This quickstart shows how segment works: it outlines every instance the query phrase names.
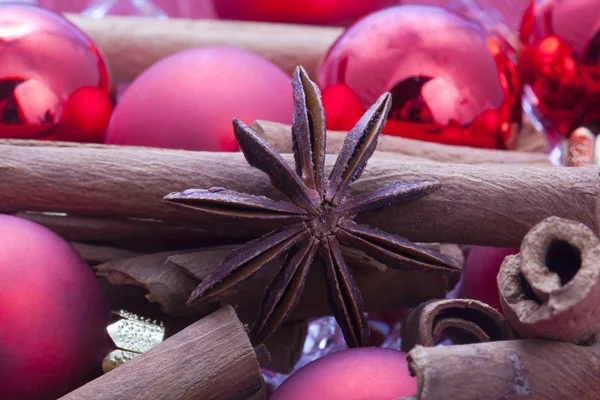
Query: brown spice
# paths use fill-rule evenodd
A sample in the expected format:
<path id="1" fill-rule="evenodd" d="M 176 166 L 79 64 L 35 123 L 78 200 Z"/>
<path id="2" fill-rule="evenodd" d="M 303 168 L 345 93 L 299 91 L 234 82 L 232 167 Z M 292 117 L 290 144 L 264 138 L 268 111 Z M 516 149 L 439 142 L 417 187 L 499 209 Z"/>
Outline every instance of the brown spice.
<path id="1" fill-rule="evenodd" d="M 523 337 L 534 337 L 567 341 L 577 343 L 586 342 L 594 334 L 600 331 L 600 250 L 600 242 L 592 230 L 580 223 L 552 217 L 536 225 L 524 238 L 520 253 L 506 258 L 498 275 L 498 283 L 502 308 L 511 326 Z"/>
<path id="2" fill-rule="evenodd" d="M 374 104 L 348 134 L 328 178 L 325 169 L 325 151 L 326 143 L 325 122 L 319 89 L 298 66 L 292 81 L 294 96 L 294 115 L 292 127 L 292 139 L 296 171 L 292 169 L 273 148 L 239 120 L 234 120 L 234 133 L 249 164 L 267 174 L 272 184 L 287 200 L 281 201 L 220 188 L 194 189 L 165 196 L 166 203 L 198 211 L 215 219 L 231 220 L 235 227 L 275 222 L 279 227 L 267 234 L 232 251 L 192 293 L 188 305 L 209 299 L 231 289 L 256 273 L 272 260 L 284 257 L 283 265 L 266 289 L 258 315 L 251 328 L 250 335 L 256 343 L 261 343 L 286 320 L 298 303 L 314 258 L 319 256 L 326 271 L 329 303 L 349 347 L 367 346 L 368 330 L 361 294 L 342 254 L 342 245 L 358 248 L 378 261 L 393 268 L 457 276 L 460 268 L 450 259 L 389 233 L 353 222 L 353 217 L 360 212 L 382 209 L 392 204 L 413 201 L 436 190 L 440 183 L 429 180 L 398 181 L 358 196 L 348 196 L 348 186 L 359 178 L 375 148 L 391 105 L 391 96 L 386 93 Z"/>
<path id="3" fill-rule="evenodd" d="M 151 399 L 155 400 L 188 399 L 265 399 L 265 390 L 258 359 L 245 331 L 244 325 L 239 321 L 233 308 L 225 306 L 156 346 L 150 350 L 61 398 L 63 400 L 106 400 L 125 399 L 132 400 Z"/>
<path id="4" fill-rule="evenodd" d="M 496 310 L 484 303 L 475 300 L 465 299 L 443 299 L 425 302 L 412 311 L 403 327 L 402 342 L 402 350 L 408 352 L 416 345 L 431 347 L 436 345 L 438 340 L 444 337 L 451 339 L 454 344 L 462 344 L 503 340 L 507 340 L 513 337 L 512 331 L 501 314 Z"/>
<path id="5" fill-rule="evenodd" d="M 452 146 L 385 135 L 381 135 L 378 141 L 374 156 L 382 158 L 398 158 L 413 163 L 423 160 L 460 164 L 515 164 L 535 166 L 551 166 L 548 156 L 542 153 L 531 153 L 525 152 L 481 149 L 459 146 Z M 250 126 L 277 151 L 286 153 L 291 152 L 291 129 L 289 125 L 268 121 L 258 120 Z M 336 154 L 340 150 L 347 132 L 327 131 L 327 153 Z"/>

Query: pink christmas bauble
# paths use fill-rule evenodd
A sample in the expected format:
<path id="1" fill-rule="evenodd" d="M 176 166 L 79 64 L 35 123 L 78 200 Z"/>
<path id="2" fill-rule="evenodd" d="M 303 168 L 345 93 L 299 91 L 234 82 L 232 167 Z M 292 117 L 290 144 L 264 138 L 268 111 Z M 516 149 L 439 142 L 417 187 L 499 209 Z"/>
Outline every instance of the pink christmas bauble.
<path id="1" fill-rule="evenodd" d="M 489 147 L 511 148 L 514 143 L 512 125 L 520 122 L 520 93 L 516 70 L 497 42 L 486 34 L 480 25 L 441 8 L 426 6 L 396 6 L 371 14 L 350 27 L 329 50 L 319 70 L 319 82 L 322 88 L 341 83 L 346 84 L 358 94 L 365 106 L 370 106 L 382 92 L 389 91 L 393 96 L 392 108 L 384 133 L 444 143 Z"/>
<path id="2" fill-rule="evenodd" d="M 417 390 L 416 378 L 410 376 L 406 360 L 406 354 L 396 350 L 377 348 L 359 348 L 345 350 L 328 355 L 310 363 L 298 370 L 291 376 L 273 393 L 271 400 L 304 400 L 308 399 L 331 400 L 343 399 L 348 400 L 385 400 L 401 398 L 416 394 Z"/>
<path id="3" fill-rule="evenodd" d="M 111 93 L 111 84 L 106 65 L 98 50 L 91 40 L 76 27 L 58 14 L 30 5 L 0 4 L 0 137 L 9 138 L 38 138 L 52 135 L 61 116 L 64 105 L 75 91 L 84 86 L 95 87 L 107 93 Z"/>
<path id="4" fill-rule="evenodd" d="M 465 263 L 463 274 L 463 278 L 462 293 L 464 297 L 481 301 L 497 309 L 498 311 L 502 311 L 500 304 L 498 287 L 496 279 L 501 266 L 506 256 L 519 253 L 519 248 L 500 248 L 477 246 L 473 246 L 470 251 Z"/>
<path id="5" fill-rule="evenodd" d="M 249 124 L 258 119 L 263 119 L 290 124 L 292 116 L 292 92 L 290 78 L 285 72 L 264 58 L 246 51 L 223 47 L 209 47 L 183 51 L 160 61 L 141 74 L 125 91 L 114 111 L 107 131 L 106 142 L 112 144 L 131 145 L 211 151 L 236 151 L 238 147 L 232 131 L 232 118 L 236 117 Z"/>
<path id="6" fill-rule="evenodd" d="M 103 352 L 107 347 L 105 329 L 110 316 L 100 288 L 91 269 L 69 244 L 44 227 L 17 217 L 0 214 L 0 398 L 26 400 L 53 400 L 83 384 L 100 368 Z"/>

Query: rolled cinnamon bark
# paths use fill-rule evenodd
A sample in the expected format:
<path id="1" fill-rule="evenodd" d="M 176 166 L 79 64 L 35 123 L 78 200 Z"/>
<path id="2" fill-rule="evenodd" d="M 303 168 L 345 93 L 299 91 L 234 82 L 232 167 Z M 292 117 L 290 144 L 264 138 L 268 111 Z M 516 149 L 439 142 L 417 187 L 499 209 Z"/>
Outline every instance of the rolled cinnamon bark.
<path id="1" fill-rule="evenodd" d="M 548 156 L 542 153 L 529 153 L 525 152 L 481 149 L 459 146 L 452 146 L 391 136 L 381 135 L 378 140 L 377 151 L 386 152 L 375 156 L 391 158 L 396 156 L 405 160 L 414 157 L 435 161 L 459 164 L 522 164 L 536 166 L 551 166 Z M 287 153 L 292 153 L 291 129 L 289 125 L 268 121 L 259 120 L 252 123 L 252 128 L 271 144 L 278 152 Z M 331 154 L 339 153 L 347 132 L 327 131 L 327 152 Z"/>
<path id="2" fill-rule="evenodd" d="M 403 326 L 402 341 L 402 350 L 407 352 L 417 345 L 422 345 L 426 347 L 436 346 L 438 340 L 444 336 L 450 339 L 455 344 L 461 344 L 505 340 L 513 339 L 512 332 L 504 318 L 498 311 L 484 303 L 469 299 L 442 299 L 425 302 L 411 312 Z"/>
<path id="3" fill-rule="evenodd" d="M 11 145 L 0 145 L 0 212 L 30 211 L 53 211 L 100 217 L 146 218 L 196 224 L 217 234 L 242 234 L 235 224 L 207 220 L 205 216 L 166 206 L 162 201 L 163 195 L 192 188 L 207 188 L 217 186 L 248 193 L 280 198 L 263 173 L 249 166 L 240 153 L 215 153 L 102 146 L 57 147 L 50 143 L 33 146 L 13 140 Z M 598 200 L 600 189 L 600 169 L 595 166 L 576 168 L 542 168 L 515 166 L 478 166 L 435 163 L 429 164 L 411 164 L 375 157 L 370 160 L 361 178 L 352 185 L 352 193 L 364 193 L 396 181 L 418 178 L 435 179 L 442 183 L 440 189 L 422 199 L 359 215 L 356 220 L 400 235 L 414 241 L 486 245 L 504 247 L 517 247 L 528 230 L 546 217 L 553 215 L 582 222 L 598 234 L 600 227 L 598 220 Z M 249 235 L 264 233 L 265 227 L 256 226 L 257 232 L 242 232 Z M 326 163 L 331 166 L 335 158 L 329 156 Z M 284 155 L 290 163 L 291 155 Z"/>
<path id="4" fill-rule="evenodd" d="M 463 345 L 436 347 L 426 347 L 418 346 L 408 354 L 409 370 L 418 378 L 418 394 L 410 399 L 427 400 L 533 399 L 559 400 L 570 399 L 600 399 L 600 350 L 598 346 L 586 347 L 563 342 L 548 341 L 539 339 L 500 341 Z"/>
<path id="5" fill-rule="evenodd" d="M 92 38 L 106 56 L 111 67 L 115 80 L 119 82 L 129 82 L 154 63 L 163 58 L 175 53 L 189 48 L 209 46 L 226 46 L 251 51 L 264 57 L 279 66 L 291 75 L 297 65 L 303 65 L 311 76 L 316 76 L 318 66 L 323 55 L 344 30 L 339 28 L 246 22 L 214 20 L 187 20 L 181 19 L 159 20 L 146 18 L 115 16 L 106 16 L 100 20 L 68 13 L 67 18 Z"/>
<path id="6" fill-rule="evenodd" d="M 185 252 L 171 252 L 146 255 L 102 264 L 95 267 L 98 274 L 116 285 L 126 284 L 140 286 L 148 290 L 147 299 L 158 304 L 164 312 L 173 315 L 187 315 L 191 314 L 204 315 L 214 309 L 215 303 L 203 302 L 188 308 L 186 302 L 193 289 L 223 260 L 233 247 L 225 246 Z M 458 277 L 389 269 L 365 254 L 354 249 L 343 248 L 344 256 L 353 269 L 353 274 L 362 295 L 366 311 L 378 311 L 416 306 L 429 299 L 443 297 L 455 284 Z M 269 282 L 281 266 L 281 260 L 274 260 L 266 269 L 264 273 L 260 273 L 241 283 L 236 290 L 219 297 L 219 304 L 235 304 L 236 311 L 244 323 L 251 323 L 256 317 L 262 296 Z M 315 262 L 310 271 L 299 304 L 288 321 L 294 321 L 323 316 L 331 314 L 326 297 L 325 277 L 321 266 Z"/>
<path id="7" fill-rule="evenodd" d="M 554 217 L 550 217 L 537 225 L 524 237 L 520 253 L 506 258 L 498 275 L 498 283 L 502 308 L 506 317 L 513 328 L 523 337 L 536 337 L 580 343 L 588 341 L 592 335 L 600 331 L 600 242 L 594 233 L 583 224 Z"/>
<path id="8" fill-rule="evenodd" d="M 265 398 L 265 390 L 258 359 L 242 324 L 231 307 L 225 306 L 158 345 L 147 352 L 61 398 L 63 400 L 70 400 L 159 399 L 260 399 Z"/>

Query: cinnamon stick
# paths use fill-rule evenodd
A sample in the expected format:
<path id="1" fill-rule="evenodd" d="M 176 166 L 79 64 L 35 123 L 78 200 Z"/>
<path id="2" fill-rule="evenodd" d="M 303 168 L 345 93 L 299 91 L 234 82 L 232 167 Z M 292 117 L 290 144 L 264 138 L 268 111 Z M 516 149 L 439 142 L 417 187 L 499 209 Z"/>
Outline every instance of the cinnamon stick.
<path id="1" fill-rule="evenodd" d="M 553 400 L 576 399 L 600 399 L 600 349 L 598 345 L 588 347 L 562 342 L 549 341 L 538 339 L 502 341 L 463 345 L 436 347 L 426 347 L 418 346 L 409 353 L 407 357 L 411 374 L 418 378 L 418 394 L 410 399 L 421 400 L 445 400 L 449 399 L 466 400 L 497 399 L 538 399 Z"/>
<path id="2" fill-rule="evenodd" d="M 375 156 L 382 157 L 397 157 L 415 162 L 410 157 L 415 157 L 434 161 L 461 164 L 522 164 L 540 166 L 551 166 L 547 155 L 539 152 L 531 153 L 516 151 L 511 151 L 480 149 L 460 146 L 452 146 L 385 135 L 381 135 L 377 144 L 377 150 L 385 153 Z M 268 121 L 259 120 L 252 123 L 252 128 L 271 144 L 278 152 L 287 153 L 292 153 L 291 129 L 289 125 Z M 331 154 L 339 153 L 347 132 L 327 131 L 327 152 Z"/>
<path id="3" fill-rule="evenodd" d="M 109 262 L 122 259 L 134 257 L 139 255 L 138 253 L 124 249 L 106 246 L 94 245 L 84 243 L 72 242 L 70 244 L 88 264 L 92 265 Z"/>
<path id="4" fill-rule="evenodd" d="M 506 258 L 498 275 L 498 283 L 502 308 L 512 327 L 523 337 L 534 337 L 552 339 L 579 343 L 588 341 L 592 335 L 600 331 L 600 250 L 600 242 L 592 230 L 580 223 L 552 217 L 536 225 L 524 238 L 520 253 Z"/>
<path id="5" fill-rule="evenodd" d="M 78 215 L 121 218 L 146 218 L 197 224 L 216 233 L 240 235 L 238 227 L 225 221 L 208 221 L 204 216 L 165 206 L 161 200 L 166 194 L 191 188 L 222 186 L 238 191 L 278 198 L 263 172 L 250 168 L 240 153 L 213 153 L 158 149 L 145 149 L 107 146 L 96 148 L 92 146 L 58 147 L 50 143 L 33 146 L 12 140 L 13 145 L 0 145 L 0 212 L 29 211 L 55 211 Z M 414 241 L 471 244 L 505 247 L 517 247 L 529 229 L 545 218 L 553 215 L 582 222 L 596 233 L 600 232 L 598 217 L 598 200 L 600 189 L 600 169 L 595 166 L 576 168 L 543 168 L 515 166 L 478 166 L 435 163 L 429 164 L 410 164 L 388 159 L 372 158 L 362 176 L 353 186 L 353 193 L 365 193 L 397 180 L 420 178 L 436 179 L 442 183 L 441 188 L 423 199 L 358 216 L 356 221 L 381 228 Z M 265 227 L 256 226 L 257 232 L 242 232 L 249 235 L 265 233 Z M 327 164 L 331 166 L 334 158 L 328 157 Z M 292 161 L 291 156 L 285 155 L 286 160 Z"/>
<path id="6" fill-rule="evenodd" d="M 200 242 L 221 237 L 229 239 L 242 239 L 249 238 L 241 233 L 236 238 L 236 231 L 228 232 L 225 236 L 209 229 L 184 223 L 168 223 L 163 221 L 126 218 L 118 218 L 71 215 L 55 215 L 36 212 L 19 212 L 14 215 L 26 219 L 44 226 L 53 231 L 68 241 L 89 242 L 115 242 L 129 240 L 159 239 L 178 240 L 196 240 Z"/>
<path id="7" fill-rule="evenodd" d="M 212 20 L 189 20 L 179 19 L 161 20 L 146 18 L 115 16 L 106 16 L 100 20 L 68 13 L 67 18 L 88 34 L 103 52 L 112 68 L 113 76 L 117 82 L 129 82 L 154 63 L 167 56 L 189 48 L 209 46 L 227 46 L 254 52 L 273 62 L 291 75 L 296 65 L 303 65 L 311 76 L 317 76 L 317 69 L 322 57 L 342 32 L 343 28 L 336 28 L 282 24 Z"/>
<path id="8" fill-rule="evenodd" d="M 214 309 L 215 302 L 201 302 L 188 309 L 186 302 L 192 291 L 225 257 L 233 247 L 223 246 L 184 252 L 170 252 L 147 255 L 102 264 L 95 267 L 98 274 L 116 285 L 126 284 L 140 286 L 148 291 L 147 297 L 149 301 L 159 303 L 163 312 L 174 315 L 204 315 Z M 365 254 L 354 249 L 344 248 L 343 252 L 346 259 L 352 268 L 354 277 L 362 294 L 366 311 L 379 311 L 407 307 L 413 307 L 428 299 L 443 297 L 456 283 L 457 277 L 450 277 L 439 275 L 391 269 L 377 262 Z M 218 304 L 233 304 L 243 323 L 251 323 L 256 317 L 263 293 L 269 282 L 281 266 L 281 260 L 274 260 L 266 269 L 264 273 L 260 273 L 241 283 L 236 291 L 220 296 Z M 331 314 L 326 297 L 325 276 L 320 265 L 316 263 L 311 267 L 303 294 L 297 307 L 288 320 L 295 321 L 318 317 Z"/>
<path id="9" fill-rule="evenodd" d="M 461 344 L 505 340 L 512 339 L 512 332 L 504 318 L 498 311 L 484 303 L 475 300 L 465 299 L 443 299 L 427 301 L 413 310 L 408 317 L 403 327 L 402 342 L 402 350 L 407 352 L 417 345 L 429 347 L 435 346 L 438 340 L 445 336 L 455 344 Z"/>
<path id="10" fill-rule="evenodd" d="M 61 398 L 65 400 L 104 399 L 108 400 L 121 399 L 165 399 L 260 399 L 265 398 L 265 391 L 258 360 L 242 324 L 231 307 L 226 306 L 197 322 L 143 354 L 108 373 Z"/>

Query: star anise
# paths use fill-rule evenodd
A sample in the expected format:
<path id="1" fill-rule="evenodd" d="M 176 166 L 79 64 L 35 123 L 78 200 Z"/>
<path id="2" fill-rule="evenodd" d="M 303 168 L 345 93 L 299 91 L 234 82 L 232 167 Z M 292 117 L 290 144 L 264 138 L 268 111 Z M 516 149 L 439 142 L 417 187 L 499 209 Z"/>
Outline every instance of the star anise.
<path id="1" fill-rule="evenodd" d="M 231 216 L 239 223 L 276 222 L 279 228 L 232 251 L 192 293 L 188 304 L 214 297 L 232 288 L 257 272 L 270 261 L 285 255 L 282 266 L 267 288 L 257 317 L 249 333 L 255 343 L 262 342 L 283 323 L 298 302 L 310 267 L 315 257 L 319 256 L 326 273 L 330 306 L 350 348 L 368 344 L 368 330 L 360 293 L 351 272 L 342 255 L 342 245 L 360 249 L 370 257 L 390 267 L 448 274 L 457 272 L 459 268 L 452 260 L 392 234 L 353 222 L 352 218 L 358 213 L 416 199 L 430 193 L 440 187 L 440 183 L 432 180 L 401 181 L 386 185 L 370 193 L 347 198 L 348 186 L 360 176 L 374 150 L 391 105 L 391 95 L 387 93 L 381 96 L 348 134 L 328 177 L 325 171 L 326 137 L 325 120 L 318 87 L 309 79 L 304 69 L 298 66 L 293 77 L 294 108 L 292 134 L 295 170 L 264 140 L 241 121 L 234 119 L 233 125 L 235 136 L 248 163 L 269 175 L 272 184 L 289 201 L 280 201 L 218 188 L 188 190 L 167 195 L 164 200 L 171 204 L 194 209 L 215 217 Z"/>

